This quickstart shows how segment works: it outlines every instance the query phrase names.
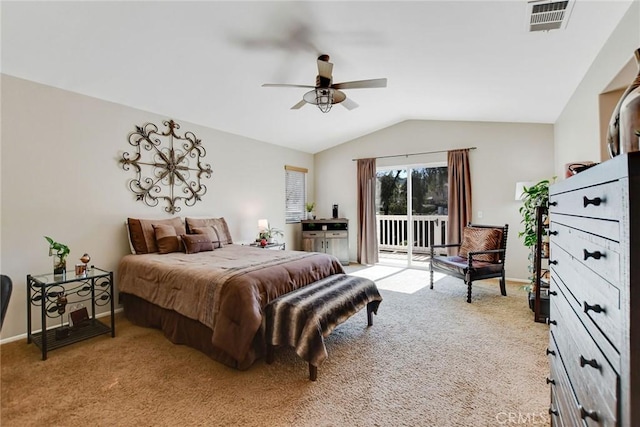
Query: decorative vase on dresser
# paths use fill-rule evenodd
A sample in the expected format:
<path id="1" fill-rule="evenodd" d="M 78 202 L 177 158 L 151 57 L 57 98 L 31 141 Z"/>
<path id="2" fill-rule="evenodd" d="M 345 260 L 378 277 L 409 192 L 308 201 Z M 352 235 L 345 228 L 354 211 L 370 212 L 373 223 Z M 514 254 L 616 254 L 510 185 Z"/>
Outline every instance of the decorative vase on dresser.
<path id="1" fill-rule="evenodd" d="M 640 130 L 640 48 L 635 51 L 635 58 L 638 64 L 638 74 L 635 79 L 627 88 L 618 102 L 612 114 L 608 128 L 607 137 L 607 147 L 611 158 L 621 154 L 640 150 L 639 144 L 639 140 L 635 137 L 635 133 Z"/>
<path id="2" fill-rule="evenodd" d="M 620 150 L 621 154 L 639 150 L 640 148 L 638 145 L 639 141 L 636 132 L 640 131 L 640 48 L 635 51 L 635 56 L 638 66 L 638 74 L 632 85 L 636 87 L 629 92 L 620 105 L 620 117 L 619 126 Z"/>
<path id="3" fill-rule="evenodd" d="M 550 364 L 550 374 L 547 380 L 551 388 L 550 417 L 553 426 L 612 426 L 631 427 L 640 425 L 640 198 L 640 151 L 620 155 L 551 186 L 550 191 L 550 332 L 548 353 Z"/>

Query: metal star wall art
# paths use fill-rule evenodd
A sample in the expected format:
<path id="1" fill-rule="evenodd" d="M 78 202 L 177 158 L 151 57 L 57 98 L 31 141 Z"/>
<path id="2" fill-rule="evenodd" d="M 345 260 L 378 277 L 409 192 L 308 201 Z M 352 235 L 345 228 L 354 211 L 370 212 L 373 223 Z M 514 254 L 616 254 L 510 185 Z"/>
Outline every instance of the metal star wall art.
<path id="1" fill-rule="evenodd" d="M 212 173 L 211 165 L 203 163 L 201 159 L 205 157 L 206 151 L 197 137 L 191 132 L 186 132 L 181 137 L 176 132 L 181 126 L 172 120 L 162 122 L 168 129 L 164 132 L 160 133 L 157 126 L 152 123 L 147 123 L 142 126 L 136 126 L 136 130 L 128 135 L 129 144 L 137 150 L 132 156 L 126 151 L 119 161 L 124 170 L 134 169 L 136 176 L 127 183 L 131 191 L 136 195 L 136 199 L 151 207 L 157 206 L 160 201 L 166 201 L 167 205 L 164 209 L 167 213 L 174 214 L 182 209 L 176 204 L 183 202 L 185 206 L 193 206 L 206 193 L 207 189 L 205 185 L 201 183 L 201 177 L 210 178 Z M 165 139 L 166 145 L 162 144 Z"/>

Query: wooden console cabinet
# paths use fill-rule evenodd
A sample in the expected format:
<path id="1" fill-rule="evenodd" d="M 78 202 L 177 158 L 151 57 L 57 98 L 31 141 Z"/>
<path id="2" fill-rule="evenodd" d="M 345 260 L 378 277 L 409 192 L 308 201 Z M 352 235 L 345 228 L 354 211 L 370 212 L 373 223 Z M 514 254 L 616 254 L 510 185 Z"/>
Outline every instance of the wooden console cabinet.
<path id="1" fill-rule="evenodd" d="M 328 253 L 337 257 L 343 265 L 349 265 L 349 240 L 348 219 L 341 218 L 333 219 L 302 220 L 302 247 L 304 251 Z"/>
<path id="2" fill-rule="evenodd" d="M 548 353 L 551 372 L 547 380 L 551 388 L 550 417 L 553 426 L 609 426 L 632 427 L 640 425 L 640 162 L 640 151 L 613 158 L 550 187 L 550 267 L 551 273 L 550 296 L 550 336 Z"/>

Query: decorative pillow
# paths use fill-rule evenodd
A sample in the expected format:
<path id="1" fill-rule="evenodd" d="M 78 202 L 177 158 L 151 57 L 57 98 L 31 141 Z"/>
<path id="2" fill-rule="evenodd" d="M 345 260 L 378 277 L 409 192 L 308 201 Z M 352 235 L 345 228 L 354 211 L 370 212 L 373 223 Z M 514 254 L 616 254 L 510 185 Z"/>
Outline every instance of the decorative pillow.
<path id="1" fill-rule="evenodd" d="M 229 230 L 228 226 L 224 217 L 218 218 L 190 218 L 189 217 L 185 218 L 187 229 L 190 234 L 194 233 L 193 228 L 212 226 L 215 228 L 218 233 L 220 242 L 223 244 L 232 244 L 233 242 Z"/>
<path id="2" fill-rule="evenodd" d="M 175 228 L 171 225 L 164 225 L 161 224 L 157 225 L 153 225 L 153 229 L 154 229 L 157 247 L 160 254 L 165 254 L 180 251 L 180 241 Z"/>
<path id="3" fill-rule="evenodd" d="M 181 236 L 184 244 L 186 253 L 189 254 L 193 254 L 195 253 L 214 250 L 214 246 L 208 235 L 202 234 L 184 234 Z"/>
<path id="4" fill-rule="evenodd" d="M 213 248 L 221 248 L 224 246 L 220 240 L 219 234 L 217 229 L 213 226 L 206 226 L 204 227 L 195 227 L 189 231 L 191 231 L 197 235 L 206 235 L 213 246 Z"/>
<path id="5" fill-rule="evenodd" d="M 127 234 L 128 241 L 131 253 L 135 255 L 136 253 L 132 240 L 130 229 L 128 221 L 125 221 L 125 226 Z"/>
<path id="6" fill-rule="evenodd" d="M 467 258 L 469 252 L 500 249 L 501 248 L 502 234 L 502 230 L 495 228 L 464 227 L 463 232 L 463 237 L 461 246 L 459 252 L 459 256 Z M 495 253 L 496 254 L 483 254 L 474 256 L 474 260 L 490 262 L 495 262 L 499 261 L 499 254 Z"/>
<path id="7" fill-rule="evenodd" d="M 179 217 L 175 217 L 170 219 L 142 219 L 128 218 L 127 222 L 128 224 L 130 240 L 136 254 L 144 254 L 158 252 L 158 248 L 156 242 L 155 232 L 152 225 L 170 225 L 174 227 L 177 235 L 185 234 L 186 230 L 184 225 Z"/>

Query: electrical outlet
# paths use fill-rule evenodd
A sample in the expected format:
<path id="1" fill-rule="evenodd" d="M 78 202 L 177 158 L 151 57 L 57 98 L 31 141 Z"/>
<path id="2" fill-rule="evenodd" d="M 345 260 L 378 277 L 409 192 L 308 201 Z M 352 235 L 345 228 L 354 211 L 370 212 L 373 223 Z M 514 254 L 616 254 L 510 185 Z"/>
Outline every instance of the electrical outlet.
<path id="1" fill-rule="evenodd" d="M 483 217 L 483 213 L 482 211 L 478 211 L 477 216 L 480 219 L 484 218 Z"/>

